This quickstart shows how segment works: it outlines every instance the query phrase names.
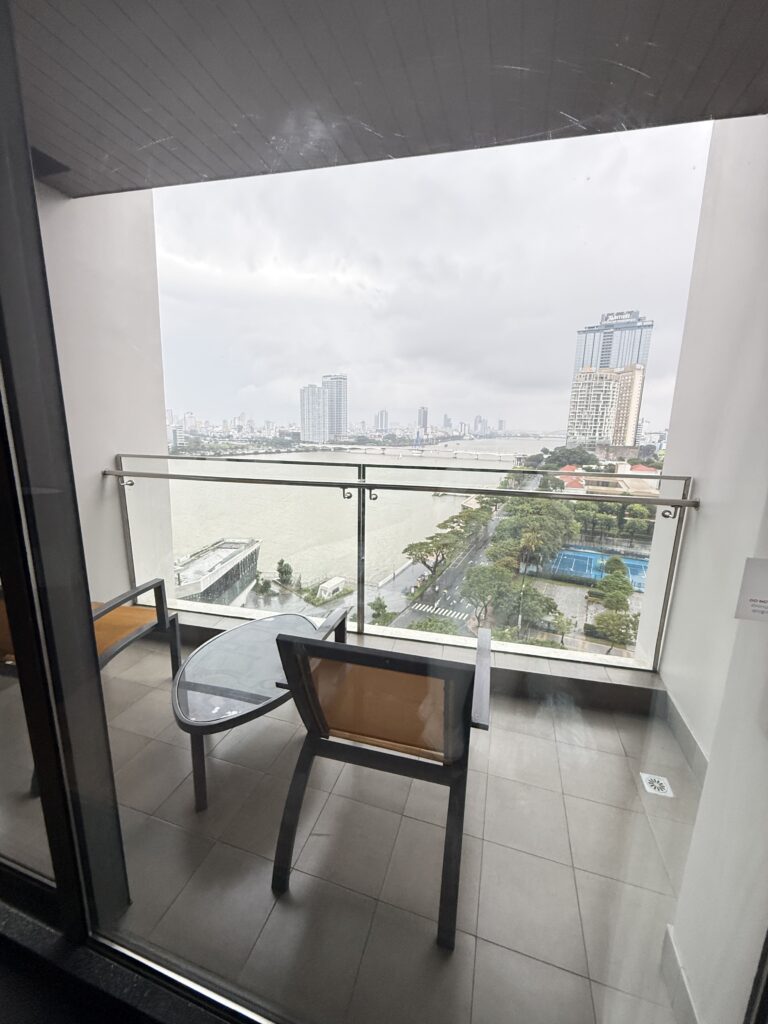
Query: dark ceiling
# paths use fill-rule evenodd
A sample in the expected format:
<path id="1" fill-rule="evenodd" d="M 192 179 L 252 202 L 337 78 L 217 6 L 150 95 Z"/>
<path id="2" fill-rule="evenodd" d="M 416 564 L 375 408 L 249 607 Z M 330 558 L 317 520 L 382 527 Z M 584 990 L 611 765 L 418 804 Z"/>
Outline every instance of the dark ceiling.
<path id="1" fill-rule="evenodd" d="M 30 144 L 38 150 L 38 176 L 68 195 L 77 196 L 692 121 L 768 112 L 768 2 L 761 0 L 327 0 L 14 0 L 13 9 Z"/>

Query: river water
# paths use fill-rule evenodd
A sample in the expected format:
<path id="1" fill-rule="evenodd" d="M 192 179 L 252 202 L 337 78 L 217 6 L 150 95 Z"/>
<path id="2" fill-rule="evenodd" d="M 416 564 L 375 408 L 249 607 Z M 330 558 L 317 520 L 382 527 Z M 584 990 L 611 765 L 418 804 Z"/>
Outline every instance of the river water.
<path id="1" fill-rule="evenodd" d="M 366 580 L 374 585 L 404 565 L 403 547 L 432 533 L 438 524 L 461 508 L 463 496 L 440 494 L 441 486 L 496 486 L 512 461 L 504 456 L 531 453 L 563 443 L 562 438 L 523 437 L 517 438 L 460 441 L 424 449 L 421 455 L 409 449 L 305 453 L 262 457 L 266 462 L 181 460 L 168 463 L 173 473 L 219 475 L 235 479 L 247 477 L 321 481 L 355 481 L 358 462 L 381 464 L 379 468 L 368 468 L 367 480 L 375 482 L 434 484 L 434 491 L 416 493 L 401 491 L 377 491 L 377 499 L 366 504 Z M 309 586 L 338 575 L 346 578 L 350 587 L 356 580 L 357 493 L 345 500 L 340 488 L 302 487 L 173 480 L 171 488 L 174 557 L 179 558 L 221 538 L 258 538 L 261 542 L 259 569 L 273 572 L 279 558 L 284 558 Z M 299 466 L 274 464 L 280 457 L 314 464 Z M 131 468 L 157 470 L 157 466 L 131 460 Z M 467 467 L 488 469 L 483 472 L 466 472 Z"/>

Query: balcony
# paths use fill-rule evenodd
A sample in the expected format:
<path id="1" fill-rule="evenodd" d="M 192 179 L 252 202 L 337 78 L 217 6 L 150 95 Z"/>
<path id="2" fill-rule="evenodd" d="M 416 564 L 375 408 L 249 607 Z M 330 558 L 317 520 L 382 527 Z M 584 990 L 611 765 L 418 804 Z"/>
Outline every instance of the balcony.
<path id="1" fill-rule="evenodd" d="M 593 1024 L 621 1019 L 668 1022 L 671 1010 L 659 969 L 665 926 L 673 917 L 702 783 L 689 764 L 666 717 L 667 701 L 658 677 L 645 673 L 646 687 L 603 685 L 601 695 L 564 678 L 566 670 L 547 659 L 529 657 L 529 670 L 503 668 L 509 655 L 495 654 L 490 733 L 474 733 L 464 838 L 457 946 L 448 956 L 434 942 L 446 801 L 440 787 L 326 761 L 314 768 L 299 830 L 291 893 L 276 904 L 270 888 L 277 825 L 304 730 L 291 703 L 247 725 L 208 738 L 209 809 L 195 813 L 188 739 L 172 720 L 167 646 L 143 640 L 116 657 L 102 677 L 132 901 L 112 936 L 240 1001 L 308 1022 L 344 1021 L 485 1022 L 535 1018 Z M 45 872 L 47 856 L 39 802 L 28 794 L 31 759 L 21 736 L 19 686 L 10 685 L 0 694 L 3 761 L 1 851 Z M 643 790 L 639 771 L 664 774 L 676 795 L 673 801 Z M 373 646 L 394 645 L 396 639 L 364 634 L 355 641 Z"/>

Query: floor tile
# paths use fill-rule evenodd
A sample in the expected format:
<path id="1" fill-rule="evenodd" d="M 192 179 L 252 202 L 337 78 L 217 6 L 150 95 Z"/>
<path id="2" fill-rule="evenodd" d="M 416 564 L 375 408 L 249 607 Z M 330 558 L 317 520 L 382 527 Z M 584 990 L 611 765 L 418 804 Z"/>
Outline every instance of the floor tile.
<path id="1" fill-rule="evenodd" d="M 469 769 L 487 773 L 488 769 L 490 748 L 490 731 L 473 728 L 470 731 Z"/>
<path id="2" fill-rule="evenodd" d="M 596 1017 L 596 1024 L 676 1024 L 672 1010 L 593 982 L 592 986 Z"/>
<path id="3" fill-rule="evenodd" d="M 570 867 L 485 841 L 483 851 L 477 936 L 580 974 L 586 974 L 586 963 L 573 872 Z"/>
<path id="4" fill-rule="evenodd" d="M 603 752 L 599 750 L 559 743 L 558 752 L 564 793 L 631 810 L 642 810 L 631 764 L 626 757 Z"/>
<path id="5" fill-rule="evenodd" d="M 154 813 L 160 805 L 181 783 L 191 771 L 191 759 L 188 751 L 151 739 L 142 749 L 115 774 L 118 799 L 121 804 L 149 814 Z"/>
<path id="6" fill-rule="evenodd" d="M 3 756 L 0 762 L 0 855 L 46 877 L 53 877 L 49 848 L 40 799 L 30 795 L 31 768 L 10 761 Z"/>
<path id="7" fill-rule="evenodd" d="M 554 739 L 554 727 L 551 707 L 547 703 L 525 698 L 516 697 L 502 692 L 496 692 L 491 695 L 491 725 L 495 728 L 501 728 L 536 736 L 550 740 Z"/>
<path id="8" fill-rule="evenodd" d="M 107 718 L 111 721 L 143 697 L 153 692 L 152 688 L 130 679 L 109 676 L 106 672 L 102 672 L 102 688 Z"/>
<path id="9" fill-rule="evenodd" d="M 154 813 L 159 818 L 173 823 L 190 831 L 218 837 L 237 814 L 241 813 L 242 806 L 264 775 L 236 765 L 210 757 L 206 760 L 206 772 L 208 805 L 205 811 L 195 811 L 194 786 L 191 774 L 176 788 Z"/>
<path id="10" fill-rule="evenodd" d="M 148 738 L 136 733 L 109 726 L 108 728 L 109 740 L 113 769 L 117 770 L 122 767 L 141 749 L 149 742 Z"/>
<path id="11" fill-rule="evenodd" d="M 614 719 L 625 751 L 628 757 L 639 759 L 648 763 L 655 761 L 670 766 L 687 766 L 687 761 L 680 746 L 667 722 L 658 718 L 614 712 Z"/>
<path id="12" fill-rule="evenodd" d="M 166 643 L 164 650 L 151 651 L 147 653 L 128 667 L 119 671 L 111 671 L 110 674 L 118 678 L 129 679 L 151 687 L 169 688 L 172 678 L 172 668 L 169 648 Z"/>
<path id="13" fill-rule="evenodd" d="M 484 836 L 486 840 L 570 865 L 571 857 L 566 818 L 562 794 L 495 776 L 489 775 Z"/>
<path id="14" fill-rule="evenodd" d="M 5 691 L 11 694 L 4 702 L 0 716 L 0 754 L 4 762 L 11 763 L 23 768 L 31 774 L 34 764 L 25 716 L 18 688 L 14 687 L 12 691 Z"/>
<path id="15" fill-rule="evenodd" d="M 306 730 L 300 725 L 295 731 L 269 769 L 269 773 L 289 780 L 293 777 L 294 770 L 300 751 L 306 737 Z M 342 762 L 316 756 L 310 774 L 309 783 L 313 788 L 327 792 L 332 792 L 344 766 Z"/>
<path id="16" fill-rule="evenodd" d="M 681 887 L 693 829 L 693 825 L 685 822 L 662 818 L 649 817 L 649 822 L 674 889 L 678 894 Z"/>
<path id="17" fill-rule="evenodd" d="M 687 764 L 667 765 L 657 759 L 649 760 L 642 758 L 635 760 L 630 758 L 629 763 L 634 775 L 635 783 L 642 805 L 649 817 L 672 819 L 690 824 L 694 822 L 697 814 L 701 791 L 698 781 Z M 667 778 L 674 794 L 671 798 L 647 792 L 640 778 L 640 772 L 657 773 Z"/>
<path id="18" fill-rule="evenodd" d="M 444 828 L 411 818 L 402 819 L 383 887 L 379 897 L 382 901 L 438 921 L 445 834 Z M 457 925 L 460 930 L 474 934 L 476 928 L 482 847 L 481 840 L 464 835 L 462 845 L 462 854 L 457 915 Z"/>
<path id="19" fill-rule="evenodd" d="M 174 720 L 160 733 L 155 738 L 165 742 L 184 749 L 190 752 L 190 734 L 183 731 Z M 217 745 L 230 734 L 231 730 L 226 730 L 218 733 L 209 734 L 203 735 L 204 748 L 207 754 L 212 753 Z"/>
<path id="20" fill-rule="evenodd" d="M 272 717 L 287 722 L 296 726 L 303 725 L 301 716 L 292 699 L 278 706 L 268 713 L 268 717 Z"/>
<path id="21" fill-rule="evenodd" d="M 186 831 L 141 813 L 121 807 L 121 820 L 131 898 L 132 903 L 117 924 L 117 928 L 146 938 L 213 847 L 213 840 Z"/>
<path id="22" fill-rule="evenodd" d="M 609 753 L 621 755 L 625 753 L 612 713 L 608 711 L 581 708 L 572 704 L 561 703 L 556 704 L 554 711 L 554 726 L 557 740 L 572 745 L 600 750 Z"/>
<path id="23" fill-rule="evenodd" d="M 413 780 L 403 814 L 444 827 L 446 822 L 449 797 L 449 790 L 447 786 L 418 780 Z M 484 822 L 487 777 L 485 773 L 469 770 L 468 774 L 463 832 L 482 839 Z"/>
<path id="24" fill-rule="evenodd" d="M 673 919 L 675 903 L 674 898 L 611 879 L 577 870 L 576 878 L 589 966 L 590 978 L 602 984 L 668 1006 L 669 1001 L 660 970 L 661 949 L 666 926 Z"/>
<path id="25" fill-rule="evenodd" d="M 173 724 L 174 720 L 170 697 L 165 691 L 155 689 L 150 691 L 132 704 L 124 711 L 111 719 L 111 724 L 117 728 L 136 733 L 151 738 L 157 738 L 168 726 Z"/>
<path id="26" fill-rule="evenodd" d="M 345 764 L 333 789 L 334 794 L 346 797 L 401 814 L 407 801 L 412 779 L 358 765 Z"/>
<path id="27" fill-rule="evenodd" d="M 501 729 L 492 729 L 489 768 L 491 774 L 539 786 L 557 791 L 561 790 L 560 774 L 555 744 L 547 740 Z"/>
<path id="28" fill-rule="evenodd" d="M 457 931 L 455 948 L 451 953 L 437 946 L 435 923 L 385 904 L 378 905 L 353 994 L 349 1017 L 350 1024 L 437 1024 L 466 1024 L 470 1022 L 475 941 L 472 936 Z"/>
<path id="29" fill-rule="evenodd" d="M 296 732 L 296 728 L 288 723 L 264 716 L 234 728 L 216 747 L 216 756 L 221 759 L 236 763 L 253 770 L 267 771 L 276 760 Z"/>
<path id="30" fill-rule="evenodd" d="M 565 800 L 574 866 L 592 872 L 672 896 L 672 886 L 649 824 L 646 815 L 566 795 Z"/>
<path id="31" fill-rule="evenodd" d="M 477 949 L 473 1005 L 473 1020 L 478 1024 L 587 1024 L 595 1024 L 589 983 L 587 979 L 479 939 Z"/>
<path id="32" fill-rule="evenodd" d="M 266 774 L 257 784 L 221 835 L 221 840 L 269 859 L 274 859 L 278 834 L 289 786 L 289 781 Z M 308 787 L 305 793 L 294 848 L 294 864 L 327 799 L 326 793 Z"/>
<path id="33" fill-rule="evenodd" d="M 226 978 L 236 978 L 245 963 L 274 904 L 271 888 L 272 862 L 224 844 L 217 844 L 207 855 L 149 936 L 149 940 L 184 960 L 189 961 Z"/>
<path id="34" fill-rule="evenodd" d="M 239 985 L 252 993 L 255 1000 L 272 1006 L 290 1018 L 313 1024 L 336 1024 L 344 1019 L 376 904 L 369 898 L 296 871 L 291 875 L 291 889 L 279 899 L 240 976 Z"/>
<path id="35" fill-rule="evenodd" d="M 400 823 L 400 816 L 388 811 L 332 794 L 331 793 L 304 846 L 295 865 L 301 870 L 374 897 L 378 896 L 382 886 Z"/>

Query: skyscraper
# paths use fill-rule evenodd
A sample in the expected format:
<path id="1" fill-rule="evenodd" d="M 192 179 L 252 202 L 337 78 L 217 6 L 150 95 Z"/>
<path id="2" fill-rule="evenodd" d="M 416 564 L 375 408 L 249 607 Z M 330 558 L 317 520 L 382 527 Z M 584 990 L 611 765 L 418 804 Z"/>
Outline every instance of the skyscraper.
<path id="1" fill-rule="evenodd" d="M 428 426 L 428 407 L 419 407 L 417 417 L 417 426 L 420 433 L 426 433 Z"/>
<path id="2" fill-rule="evenodd" d="M 654 322 L 643 317 L 635 310 L 622 312 L 604 313 L 599 324 L 585 327 L 577 332 L 577 340 L 574 373 L 586 368 L 614 369 L 637 365 L 647 366 L 651 338 Z"/>
<path id="3" fill-rule="evenodd" d="M 348 433 L 347 394 L 347 376 L 343 374 L 331 374 L 322 376 L 322 388 L 327 394 L 327 440 L 344 439 Z"/>
<path id="4" fill-rule="evenodd" d="M 645 371 L 641 364 L 616 369 L 586 368 L 576 372 L 572 385 L 566 444 L 607 445 L 632 446 L 636 443 L 638 423 Z"/>
<path id="5" fill-rule="evenodd" d="M 314 384 L 310 384 L 300 388 L 301 440 L 316 443 L 323 443 L 329 439 L 328 423 L 329 389 Z"/>
<path id="6" fill-rule="evenodd" d="M 381 410 L 374 415 L 374 431 L 382 433 L 388 431 L 388 414 L 387 410 Z"/>
<path id="7" fill-rule="evenodd" d="M 567 431 L 567 444 L 601 444 L 631 446 L 637 444 L 638 426 L 645 374 L 654 322 L 640 315 L 637 310 L 601 314 L 600 324 L 588 326 L 578 331 Z"/>

